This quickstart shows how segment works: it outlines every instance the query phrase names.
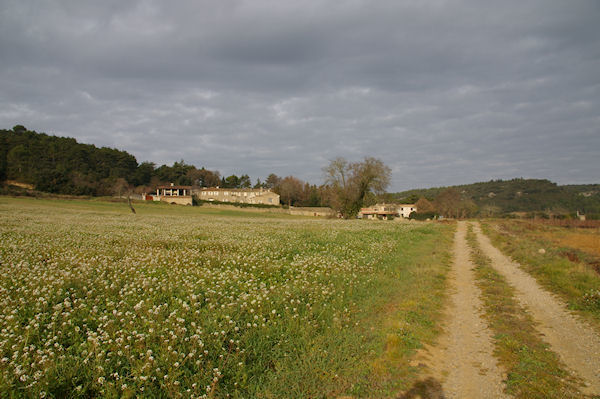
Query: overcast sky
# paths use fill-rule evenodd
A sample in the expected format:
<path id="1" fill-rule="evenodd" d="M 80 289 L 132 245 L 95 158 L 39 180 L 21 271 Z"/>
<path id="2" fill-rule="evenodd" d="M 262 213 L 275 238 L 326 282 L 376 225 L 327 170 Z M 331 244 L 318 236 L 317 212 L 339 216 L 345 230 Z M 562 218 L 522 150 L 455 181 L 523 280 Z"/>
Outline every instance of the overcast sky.
<path id="1" fill-rule="evenodd" d="M 559 183 L 600 183 L 600 1 L 558 0 L 449 1 L 435 0 L 346 1 L 226 0 L 200 1 L 57 1 L 0 0 L 0 129 L 20 124 L 39 132 L 73 137 L 81 142 L 127 150 L 139 160 L 161 164 L 181 160 L 226 174 L 249 174 L 254 181 L 273 172 L 281 176 L 292 175 L 319 185 L 323 181 L 322 167 L 337 156 L 359 161 L 366 156 L 378 157 L 393 169 L 390 191 L 520 177 L 546 178 Z"/>

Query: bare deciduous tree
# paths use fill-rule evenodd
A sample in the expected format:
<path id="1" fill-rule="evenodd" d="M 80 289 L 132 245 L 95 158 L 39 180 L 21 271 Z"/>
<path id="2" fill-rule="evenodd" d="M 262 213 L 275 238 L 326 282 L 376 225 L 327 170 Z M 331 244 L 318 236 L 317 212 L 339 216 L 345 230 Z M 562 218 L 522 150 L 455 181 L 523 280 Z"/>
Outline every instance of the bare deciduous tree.
<path id="1" fill-rule="evenodd" d="M 473 215 L 477 210 L 476 204 L 469 198 L 462 198 L 461 194 L 455 188 L 448 188 L 439 194 L 434 201 L 436 209 L 445 217 L 464 218 Z"/>
<path id="2" fill-rule="evenodd" d="M 421 197 L 415 204 L 418 212 L 420 213 L 435 212 L 435 207 L 432 202 L 423 197 Z"/>
<path id="3" fill-rule="evenodd" d="M 339 157 L 331 161 L 329 165 L 323 169 L 324 171 L 326 184 L 331 188 L 331 196 L 330 201 L 332 206 L 345 218 L 349 218 L 355 216 L 363 205 L 366 196 L 370 193 L 379 194 L 383 193 L 389 184 L 391 174 L 391 170 L 381 160 L 371 157 L 367 157 L 361 162 L 350 163 L 343 158 Z"/>
<path id="4" fill-rule="evenodd" d="M 304 182 L 293 176 L 288 176 L 283 178 L 275 188 L 275 190 L 281 197 L 281 201 L 288 204 L 288 206 L 295 205 L 302 200 L 304 186 Z"/>

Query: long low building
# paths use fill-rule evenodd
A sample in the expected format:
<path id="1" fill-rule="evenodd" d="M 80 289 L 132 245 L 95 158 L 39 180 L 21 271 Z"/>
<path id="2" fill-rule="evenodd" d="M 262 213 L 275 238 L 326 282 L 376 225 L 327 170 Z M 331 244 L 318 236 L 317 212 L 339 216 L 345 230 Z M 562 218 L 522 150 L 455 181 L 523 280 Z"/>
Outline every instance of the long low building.
<path id="1" fill-rule="evenodd" d="M 242 203 L 253 204 L 276 205 L 280 205 L 280 196 L 272 191 L 265 189 L 243 189 L 221 188 L 215 187 L 217 188 L 203 188 L 193 190 L 193 194 L 197 196 L 200 200 L 209 201 L 215 201 L 228 203 Z"/>
<path id="2" fill-rule="evenodd" d="M 358 216 L 363 219 L 379 219 L 386 220 L 391 219 L 398 217 L 408 218 L 412 212 L 416 212 L 417 208 L 415 204 L 387 204 L 377 204 L 370 207 L 361 208 L 361 210 Z"/>

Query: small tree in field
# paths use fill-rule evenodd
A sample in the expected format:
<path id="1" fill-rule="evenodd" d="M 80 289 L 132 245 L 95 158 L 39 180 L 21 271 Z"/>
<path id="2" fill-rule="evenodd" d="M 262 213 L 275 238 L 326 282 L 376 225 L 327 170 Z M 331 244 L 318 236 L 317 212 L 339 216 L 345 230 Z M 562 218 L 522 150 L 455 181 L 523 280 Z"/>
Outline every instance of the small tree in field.
<path id="1" fill-rule="evenodd" d="M 123 178 L 117 178 L 114 183 L 112 188 L 113 194 L 119 197 L 121 197 L 125 194 L 129 193 L 129 192 L 131 188 L 127 181 Z"/>

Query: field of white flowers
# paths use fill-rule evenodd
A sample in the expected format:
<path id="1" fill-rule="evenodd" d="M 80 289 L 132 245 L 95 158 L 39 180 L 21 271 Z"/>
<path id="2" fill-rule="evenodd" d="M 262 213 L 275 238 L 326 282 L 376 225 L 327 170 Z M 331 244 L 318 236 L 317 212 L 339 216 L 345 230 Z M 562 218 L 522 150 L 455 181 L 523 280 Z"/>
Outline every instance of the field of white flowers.
<path id="1" fill-rule="evenodd" d="M 355 391 L 369 373 L 364 361 L 383 345 L 367 325 L 378 302 L 383 304 L 402 273 L 397 263 L 388 261 L 404 249 L 407 257 L 415 256 L 407 247 L 425 248 L 418 256 L 426 257 L 443 234 L 443 226 L 413 224 L 210 215 L 197 208 L 182 211 L 170 206 L 146 212 L 143 207 L 133 216 L 124 206 L 68 205 L 42 201 L 0 198 L 0 397 L 281 397 L 302 397 L 354 391 L 369 397 L 369 391 Z"/>

